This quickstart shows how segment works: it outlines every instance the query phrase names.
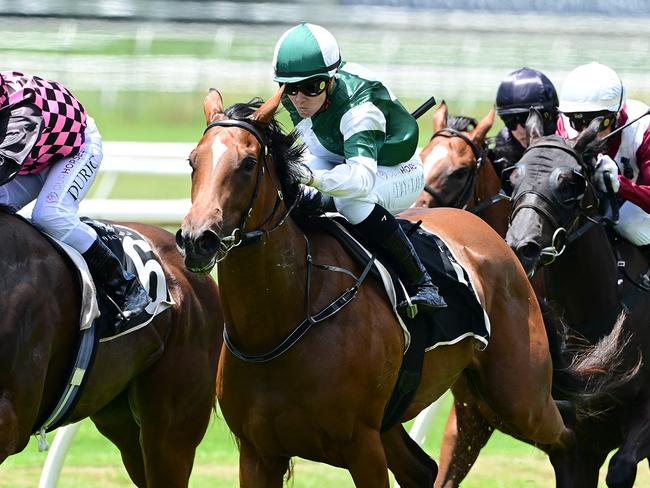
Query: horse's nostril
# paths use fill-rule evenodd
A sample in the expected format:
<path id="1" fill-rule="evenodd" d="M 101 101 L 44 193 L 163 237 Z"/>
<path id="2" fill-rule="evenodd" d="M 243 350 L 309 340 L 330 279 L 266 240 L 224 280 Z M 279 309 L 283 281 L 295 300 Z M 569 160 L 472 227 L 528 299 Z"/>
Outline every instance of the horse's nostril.
<path id="1" fill-rule="evenodd" d="M 199 254 L 210 255 L 216 253 L 218 249 L 220 244 L 220 240 L 218 236 L 213 232 L 204 232 L 197 238 L 195 243 L 196 249 Z"/>
<path id="2" fill-rule="evenodd" d="M 517 254 L 522 258 L 528 260 L 532 260 L 538 258 L 541 252 L 541 248 L 538 243 L 532 242 L 528 242 L 517 247 Z"/>

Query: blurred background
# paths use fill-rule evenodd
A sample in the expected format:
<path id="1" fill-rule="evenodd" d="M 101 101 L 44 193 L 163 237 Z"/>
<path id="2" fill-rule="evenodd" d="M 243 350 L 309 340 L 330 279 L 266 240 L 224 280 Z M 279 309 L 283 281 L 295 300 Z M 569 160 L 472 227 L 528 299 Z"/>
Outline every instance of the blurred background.
<path id="1" fill-rule="evenodd" d="M 324 25 L 338 38 L 344 59 L 365 64 L 381 76 L 410 109 L 431 96 L 447 100 L 452 113 L 482 117 L 493 103 L 498 83 L 508 72 L 526 65 L 546 73 L 559 90 L 563 79 L 574 66 L 595 60 L 611 66 L 621 75 L 630 96 L 648 100 L 650 92 L 650 2 L 637 0 L 315 0 L 262 2 L 248 1 L 159 0 L 0 0 L 0 70 L 13 69 L 61 80 L 80 98 L 98 122 L 106 140 L 196 141 L 201 121 L 201 100 L 209 87 L 219 88 L 227 104 L 247 100 L 254 96 L 268 97 L 274 90 L 270 66 L 275 42 L 284 30 L 303 20 Z M 423 137 L 430 135 L 431 112 L 423 117 Z"/>

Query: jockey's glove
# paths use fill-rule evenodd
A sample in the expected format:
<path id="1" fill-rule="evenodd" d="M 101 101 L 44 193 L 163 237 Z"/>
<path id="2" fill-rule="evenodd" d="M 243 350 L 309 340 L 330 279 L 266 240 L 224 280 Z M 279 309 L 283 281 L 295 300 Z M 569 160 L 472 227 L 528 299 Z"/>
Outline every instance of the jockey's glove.
<path id="1" fill-rule="evenodd" d="M 308 186 L 311 186 L 314 180 L 314 175 L 311 169 L 307 165 L 303 164 L 298 164 L 297 167 L 296 172 L 298 180 L 301 183 Z"/>
<path id="2" fill-rule="evenodd" d="M 597 160 L 595 167 L 595 171 L 593 179 L 595 187 L 603 193 L 607 193 L 606 180 L 608 180 L 615 194 L 617 193 L 620 187 L 619 177 L 618 179 L 619 170 L 615 161 L 607 155 L 599 154 Z"/>

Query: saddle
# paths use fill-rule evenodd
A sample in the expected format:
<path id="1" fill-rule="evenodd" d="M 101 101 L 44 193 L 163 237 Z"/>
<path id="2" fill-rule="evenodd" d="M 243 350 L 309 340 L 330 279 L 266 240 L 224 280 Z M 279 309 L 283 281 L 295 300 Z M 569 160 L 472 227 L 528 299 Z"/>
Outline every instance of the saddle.
<path id="1" fill-rule="evenodd" d="M 102 239 L 121 261 L 124 268 L 138 276 L 143 286 L 153 300 L 142 313 L 118 324 L 115 323 L 114 307 L 101 294 L 97 294 L 83 257 L 75 250 L 43 233 L 54 246 L 76 269 L 83 297 L 80 323 L 81 333 L 78 342 L 76 356 L 66 385 L 55 407 L 38 430 L 40 450 L 48 449 L 45 432 L 50 432 L 64 423 L 76 404 L 89 373 L 98 344 L 115 339 L 146 326 L 159 314 L 170 307 L 173 303 L 162 267 L 149 244 L 143 236 L 128 227 L 82 218 L 84 222 L 94 228 Z"/>
<path id="2" fill-rule="evenodd" d="M 136 275 L 152 300 L 143 312 L 130 318 L 126 321 L 115 322 L 115 308 L 102 293 L 97 294 L 100 313 L 97 323 L 100 338 L 100 342 L 109 341 L 139 329 L 150 323 L 154 317 L 173 304 L 166 282 L 164 272 L 151 247 L 142 235 L 130 228 L 124 226 L 94 220 L 83 217 L 82 221 L 93 228 L 97 232 L 98 236 L 120 260 L 124 269 Z"/>
<path id="3" fill-rule="evenodd" d="M 422 227 L 407 220 L 397 219 L 400 225 L 413 244 L 421 260 L 449 306 L 434 313 L 432 319 L 421 313 L 414 318 L 399 315 L 395 307 L 406 294 L 395 273 L 389 270 L 392 285 L 391 289 L 386 288 L 387 295 L 405 332 L 405 350 L 398 379 L 384 413 L 382 432 L 398 422 L 411 401 L 419 385 L 425 352 L 446 345 L 453 344 L 467 337 L 473 337 L 477 348 L 481 350 L 487 347 L 490 329 L 489 320 L 479 301 L 467 272 L 458 262 L 442 239 Z M 317 228 L 333 236 L 359 265 L 365 268 L 373 257 L 359 242 L 355 236 L 356 230 L 343 217 L 310 217 L 298 224 L 304 228 Z M 371 276 L 382 281 L 380 267 L 374 266 L 370 272 Z"/>

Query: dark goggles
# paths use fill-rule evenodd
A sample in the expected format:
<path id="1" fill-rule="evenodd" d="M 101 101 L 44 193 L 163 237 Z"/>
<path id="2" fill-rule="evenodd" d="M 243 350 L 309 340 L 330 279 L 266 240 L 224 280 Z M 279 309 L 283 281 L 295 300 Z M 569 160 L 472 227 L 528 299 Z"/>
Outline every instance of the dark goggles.
<path id="1" fill-rule="evenodd" d="M 507 115 L 501 117 L 505 125 L 508 129 L 512 131 L 516 130 L 520 124 L 524 128 L 528 117 L 528 112 L 521 112 L 523 113 L 518 113 Z"/>
<path id="2" fill-rule="evenodd" d="M 280 84 L 285 86 L 284 93 L 291 96 L 295 96 L 300 92 L 309 97 L 314 97 L 319 95 L 324 92 L 327 86 L 328 79 L 324 78 L 313 79 L 294 83 Z"/>
<path id="3" fill-rule="evenodd" d="M 607 111 L 602 111 L 598 112 L 578 113 L 566 113 L 566 115 L 572 128 L 579 132 L 583 131 L 596 118 L 602 116 L 604 118 L 599 129 L 599 131 L 609 127 L 613 120 L 614 113 Z"/>

